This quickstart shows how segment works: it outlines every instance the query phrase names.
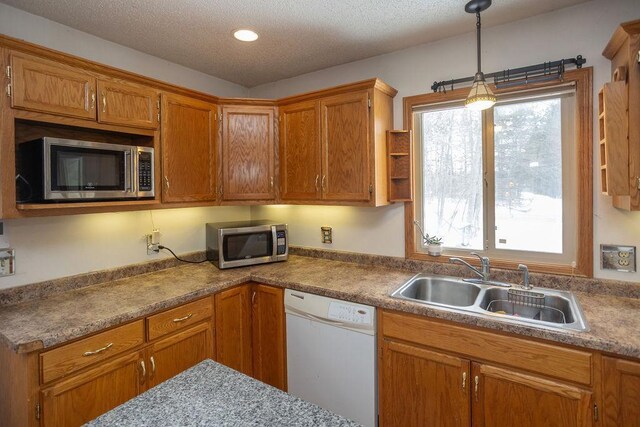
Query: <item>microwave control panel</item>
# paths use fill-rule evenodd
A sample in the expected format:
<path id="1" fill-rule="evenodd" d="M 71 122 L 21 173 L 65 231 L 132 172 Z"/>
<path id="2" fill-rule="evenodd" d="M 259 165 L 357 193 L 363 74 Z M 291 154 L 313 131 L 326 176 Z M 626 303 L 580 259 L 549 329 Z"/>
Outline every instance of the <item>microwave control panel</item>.
<path id="1" fill-rule="evenodd" d="M 151 153 L 147 152 L 140 152 L 138 155 L 138 165 L 139 181 L 138 183 L 140 191 L 153 191 L 153 180 L 152 173 L 153 175 L 152 160 L 153 158 Z"/>
<path id="2" fill-rule="evenodd" d="M 282 230 L 283 231 L 278 231 L 276 232 L 277 240 L 277 253 L 278 255 L 282 255 L 286 253 L 287 246 L 286 243 L 286 231 Z"/>

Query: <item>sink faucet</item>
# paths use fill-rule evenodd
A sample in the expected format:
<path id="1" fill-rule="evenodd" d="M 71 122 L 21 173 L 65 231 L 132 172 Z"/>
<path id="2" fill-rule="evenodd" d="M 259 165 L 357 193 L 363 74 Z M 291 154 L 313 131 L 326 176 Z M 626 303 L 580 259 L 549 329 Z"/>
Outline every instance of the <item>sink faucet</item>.
<path id="1" fill-rule="evenodd" d="M 529 271 L 527 266 L 523 264 L 519 264 L 517 269 L 523 272 L 523 289 L 527 290 L 531 290 L 533 287 L 529 282 Z"/>
<path id="2" fill-rule="evenodd" d="M 484 257 L 474 252 L 472 252 L 469 254 L 478 257 L 481 263 L 481 270 L 473 266 L 464 260 L 457 257 L 453 257 L 449 258 L 449 263 L 458 263 L 466 266 L 470 269 L 484 281 L 489 281 L 490 267 L 490 261 L 488 257 Z"/>

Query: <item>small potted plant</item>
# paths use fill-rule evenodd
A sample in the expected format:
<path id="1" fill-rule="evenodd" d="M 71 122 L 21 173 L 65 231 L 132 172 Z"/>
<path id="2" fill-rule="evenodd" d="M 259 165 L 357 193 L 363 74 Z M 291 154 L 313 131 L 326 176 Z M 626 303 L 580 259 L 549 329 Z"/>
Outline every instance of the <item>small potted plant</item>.
<path id="1" fill-rule="evenodd" d="M 428 254 L 432 256 L 440 256 L 442 253 L 442 237 L 439 237 L 426 235 L 426 240 L 424 242 L 428 244 Z"/>
<path id="2" fill-rule="evenodd" d="M 418 221 L 414 221 L 414 225 L 415 224 L 419 230 L 424 243 L 427 244 L 427 250 L 429 255 L 434 256 L 440 256 L 442 253 L 442 243 L 443 237 L 431 236 L 429 234 L 425 233 Z"/>

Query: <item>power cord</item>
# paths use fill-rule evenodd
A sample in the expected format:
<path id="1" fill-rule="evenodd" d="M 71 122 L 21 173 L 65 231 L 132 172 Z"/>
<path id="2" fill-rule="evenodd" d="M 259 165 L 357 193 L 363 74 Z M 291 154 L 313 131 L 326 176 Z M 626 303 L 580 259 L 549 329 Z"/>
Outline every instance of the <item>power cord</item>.
<path id="1" fill-rule="evenodd" d="M 163 249 L 168 251 L 178 260 L 182 262 L 188 263 L 197 264 L 203 263 L 209 261 L 208 259 L 205 259 L 201 261 L 192 261 L 183 259 L 177 256 L 171 249 L 167 247 L 162 245 L 158 245 L 158 249 L 163 250 Z"/>

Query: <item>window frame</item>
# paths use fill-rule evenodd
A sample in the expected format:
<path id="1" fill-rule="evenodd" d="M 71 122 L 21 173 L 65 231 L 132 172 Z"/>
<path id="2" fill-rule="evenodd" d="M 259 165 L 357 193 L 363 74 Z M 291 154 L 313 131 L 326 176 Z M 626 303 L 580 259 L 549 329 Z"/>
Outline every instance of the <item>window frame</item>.
<path id="1" fill-rule="evenodd" d="M 576 173 L 575 180 L 576 220 L 575 265 L 550 262 L 526 262 L 531 271 L 546 273 L 593 277 L 593 104 L 592 67 L 565 71 L 562 82 L 556 81 L 530 84 L 523 86 L 498 89 L 490 85 L 496 95 L 523 92 L 533 89 L 549 88 L 564 83 L 573 83 L 575 87 L 575 162 Z M 468 87 L 449 91 L 416 95 L 403 98 L 403 111 L 404 129 L 414 131 L 413 119 L 414 108 L 443 103 L 449 103 L 464 100 L 468 94 Z M 449 261 L 450 255 L 444 255 L 437 257 L 418 251 L 416 243 L 418 234 L 412 222 L 418 218 L 416 202 L 405 202 L 405 258 L 445 263 Z M 505 258 L 492 258 L 491 262 L 494 267 L 508 269 L 516 269 L 521 260 Z M 421 191 L 420 180 L 420 168 L 414 168 L 413 174 L 414 186 L 414 201 L 416 192 Z M 460 257 L 473 264 L 478 265 L 477 257 L 456 254 L 454 256 Z M 412 150 L 416 151 L 416 144 L 413 144 Z"/>

